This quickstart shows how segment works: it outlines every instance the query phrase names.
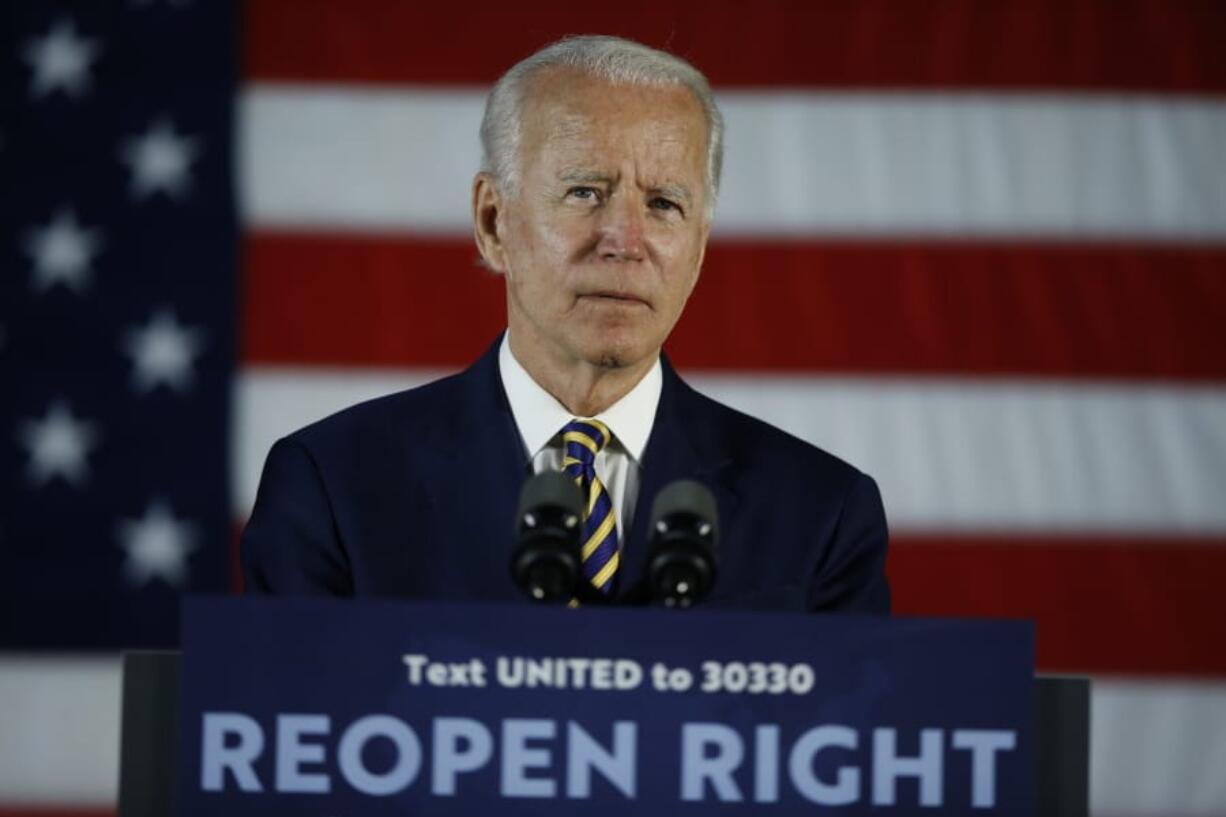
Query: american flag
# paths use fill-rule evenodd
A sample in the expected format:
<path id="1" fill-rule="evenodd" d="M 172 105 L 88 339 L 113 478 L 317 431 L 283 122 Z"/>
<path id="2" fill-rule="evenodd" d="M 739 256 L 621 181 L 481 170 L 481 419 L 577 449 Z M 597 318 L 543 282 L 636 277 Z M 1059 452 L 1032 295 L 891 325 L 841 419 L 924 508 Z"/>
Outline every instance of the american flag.
<path id="1" fill-rule="evenodd" d="M 177 643 L 177 599 L 182 591 L 222 591 L 230 584 L 228 543 L 234 529 L 229 448 L 236 343 L 239 240 L 231 172 L 237 63 L 236 10 L 227 4 L 21 2 L 5 2 L 0 33 L 0 236 L 0 497 L 0 810 L 28 802 L 72 802 L 109 808 L 114 798 L 118 683 L 116 650 L 123 646 L 166 647 Z"/>
<path id="2" fill-rule="evenodd" d="M 890 574 L 898 614 L 1019 617 L 1036 620 L 1040 670 L 1093 676 L 1092 811 L 1101 817 L 1226 816 L 1226 387 L 1226 6 L 1215 0 L 939 0 L 622 2 L 613 10 L 571 3 L 420 5 L 388 0 L 146 0 L 111 4 L 21 1 L 8 4 L 0 127 L 5 273 L 0 308 L 3 600 L 0 688 L 0 815 L 33 803 L 107 812 L 115 796 L 118 669 L 111 648 L 172 639 L 175 594 L 230 585 L 233 532 L 250 509 L 263 458 L 274 438 L 356 400 L 422 383 L 471 362 L 504 325 L 502 282 L 477 268 L 467 207 L 484 92 L 501 71 L 540 46 L 571 32 L 629 36 L 687 57 L 710 76 L 729 123 L 725 179 L 702 280 L 666 349 L 694 385 L 848 459 L 879 479 L 892 528 Z"/>

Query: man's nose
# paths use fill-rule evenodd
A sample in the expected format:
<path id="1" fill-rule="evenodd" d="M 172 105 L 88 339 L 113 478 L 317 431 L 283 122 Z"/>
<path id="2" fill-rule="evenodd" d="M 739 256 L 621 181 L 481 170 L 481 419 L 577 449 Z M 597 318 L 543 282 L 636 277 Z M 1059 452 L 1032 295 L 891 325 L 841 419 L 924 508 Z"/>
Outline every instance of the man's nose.
<path id="1" fill-rule="evenodd" d="M 641 203 L 632 197 L 614 196 L 605 207 L 600 227 L 600 235 L 597 251 L 602 259 L 636 261 L 641 260 L 646 257 L 645 240 L 645 217 Z"/>

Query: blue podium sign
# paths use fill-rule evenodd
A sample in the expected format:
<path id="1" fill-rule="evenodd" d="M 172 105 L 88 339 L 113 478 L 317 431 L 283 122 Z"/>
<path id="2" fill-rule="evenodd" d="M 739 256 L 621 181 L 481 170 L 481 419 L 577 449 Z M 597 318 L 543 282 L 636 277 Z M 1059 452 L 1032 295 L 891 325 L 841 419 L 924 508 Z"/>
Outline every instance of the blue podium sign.
<path id="1" fill-rule="evenodd" d="M 584 815 L 831 814 L 1034 815 L 1033 632 L 1028 623 L 627 609 L 577 609 L 403 602 L 192 598 L 183 603 L 180 815 Z"/>

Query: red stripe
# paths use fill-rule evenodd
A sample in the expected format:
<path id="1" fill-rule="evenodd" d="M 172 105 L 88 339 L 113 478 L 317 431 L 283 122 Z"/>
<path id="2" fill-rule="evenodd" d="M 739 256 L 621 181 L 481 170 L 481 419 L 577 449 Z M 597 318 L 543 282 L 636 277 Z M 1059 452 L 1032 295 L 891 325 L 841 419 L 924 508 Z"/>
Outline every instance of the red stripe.
<path id="1" fill-rule="evenodd" d="M 709 249 L 703 277 L 667 347 L 677 364 L 693 368 L 854 373 L 1163 378 L 1198 381 L 1226 380 L 1222 327 L 1226 326 L 1226 247 L 934 243 L 717 243 Z M 466 240 L 304 235 L 260 232 L 248 237 L 244 360 L 272 364 L 455 367 L 473 360 L 504 325 L 502 281 L 476 267 L 476 250 Z"/>
<path id="2" fill-rule="evenodd" d="M 888 567 L 897 615 L 1024 618 L 1036 621 L 1039 669 L 1046 671 L 1226 676 L 1226 619 L 1222 607 L 1222 588 L 1226 586 L 1226 541 L 1038 537 L 932 538 L 909 536 L 893 540 Z"/>
<path id="3" fill-rule="evenodd" d="M 1226 38 L 1226 5 L 1216 0 L 954 0 L 763 0 L 750 4 L 734 0 L 691 0 L 669 3 L 623 0 L 616 7 L 556 0 L 528 3 L 470 0 L 461 7 L 390 0 L 252 0 L 246 4 L 246 74 L 253 79 L 391 83 L 488 83 L 535 48 L 567 34 L 600 32 L 627 36 L 680 53 L 706 71 L 716 86 L 776 86 L 954 88 L 1073 88 L 1221 92 L 1226 89 L 1226 62 L 1219 57 Z"/>
<path id="4" fill-rule="evenodd" d="M 476 359 L 506 322 L 501 280 L 477 267 L 477 252 L 472 243 L 391 238 L 375 239 L 258 233 L 247 237 L 242 359 L 248 363 L 329 364 L 387 366 L 401 365 L 460 366 Z"/>

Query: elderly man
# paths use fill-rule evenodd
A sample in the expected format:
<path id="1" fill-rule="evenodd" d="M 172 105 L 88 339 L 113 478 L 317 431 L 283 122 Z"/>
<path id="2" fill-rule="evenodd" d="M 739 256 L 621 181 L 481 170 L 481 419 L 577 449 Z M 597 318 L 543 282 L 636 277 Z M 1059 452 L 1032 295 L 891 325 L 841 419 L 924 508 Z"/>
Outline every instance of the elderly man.
<path id="1" fill-rule="evenodd" d="M 878 491 L 870 478 L 827 453 L 700 395 L 681 382 L 660 352 L 698 279 L 711 223 L 722 157 L 722 120 L 704 76 L 680 58 L 612 37 L 575 37 L 553 44 L 511 68 L 492 89 L 481 129 L 486 164 L 473 184 L 474 233 L 483 260 L 505 278 L 508 331 L 464 373 L 348 409 L 279 441 L 270 452 L 243 548 L 248 591 L 483 600 L 517 599 L 509 569 L 516 495 L 527 475 L 548 469 L 565 470 L 581 482 L 590 500 L 584 527 L 583 571 L 589 598 L 627 604 L 643 601 L 647 510 L 660 487 L 678 478 L 698 479 L 715 493 L 723 536 L 720 574 L 708 604 L 776 609 L 889 612 L 889 592 L 884 573 L 887 533 Z"/>

